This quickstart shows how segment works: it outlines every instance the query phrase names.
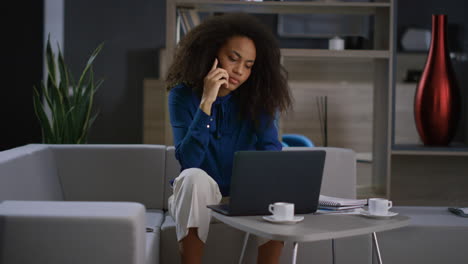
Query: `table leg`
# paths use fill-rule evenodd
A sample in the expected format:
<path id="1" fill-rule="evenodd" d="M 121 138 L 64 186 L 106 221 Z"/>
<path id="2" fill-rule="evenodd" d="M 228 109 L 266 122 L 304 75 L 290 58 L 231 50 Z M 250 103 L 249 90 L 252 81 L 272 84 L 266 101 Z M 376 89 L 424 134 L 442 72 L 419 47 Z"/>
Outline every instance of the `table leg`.
<path id="1" fill-rule="evenodd" d="M 377 237 L 375 232 L 372 233 L 373 243 L 374 245 L 376 250 L 378 263 L 381 264 L 382 264 L 382 260 L 380 251 L 378 242 Z"/>
<path id="2" fill-rule="evenodd" d="M 292 264 L 296 264 L 297 254 L 298 246 L 298 242 L 293 242 L 293 253 L 292 260 Z"/>
<path id="3" fill-rule="evenodd" d="M 244 239 L 244 241 L 240 257 L 239 262 L 239 264 L 242 264 L 243 258 L 245 254 L 246 247 L 248 242 L 248 239 L 250 234 L 248 233 L 246 233 Z"/>
<path id="4" fill-rule="evenodd" d="M 332 264 L 335 264 L 335 241 L 336 240 L 332 239 Z"/>

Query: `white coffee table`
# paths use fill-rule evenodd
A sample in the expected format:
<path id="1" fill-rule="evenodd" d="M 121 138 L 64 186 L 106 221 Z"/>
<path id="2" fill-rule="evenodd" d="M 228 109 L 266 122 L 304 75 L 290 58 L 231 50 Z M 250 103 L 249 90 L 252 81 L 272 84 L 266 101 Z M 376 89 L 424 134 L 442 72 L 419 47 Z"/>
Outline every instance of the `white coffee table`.
<path id="1" fill-rule="evenodd" d="M 405 216 L 399 215 L 386 219 L 373 219 L 358 215 L 305 214 L 303 221 L 292 225 L 285 225 L 266 222 L 261 216 L 246 216 L 232 217 L 223 215 L 212 211 L 212 216 L 222 222 L 239 230 L 246 232 L 244 244 L 239 263 L 241 263 L 244 253 L 246 244 L 249 234 L 253 234 L 268 239 L 289 242 L 293 242 L 293 250 L 292 263 L 296 264 L 298 242 L 309 242 L 355 236 L 367 234 L 372 234 L 373 241 L 377 254 L 379 263 L 382 263 L 376 232 L 379 232 L 403 227 L 409 224 L 409 217 Z"/>

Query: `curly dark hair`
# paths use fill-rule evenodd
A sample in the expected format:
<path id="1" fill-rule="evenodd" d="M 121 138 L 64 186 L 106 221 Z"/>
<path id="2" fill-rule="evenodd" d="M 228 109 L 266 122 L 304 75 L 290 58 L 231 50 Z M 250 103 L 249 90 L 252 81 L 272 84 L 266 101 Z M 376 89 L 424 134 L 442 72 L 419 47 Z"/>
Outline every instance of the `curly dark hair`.
<path id="1" fill-rule="evenodd" d="M 292 104 L 292 99 L 287 79 L 287 72 L 281 64 L 280 60 L 281 54 L 276 39 L 269 29 L 253 16 L 242 13 L 232 13 L 210 17 L 194 28 L 181 40 L 177 46 L 173 62 L 169 69 L 166 81 L 168 91 L 178 84 L 182 83 L 193 88 L 201 97 L 203 90 L 204 78 L 210 70 L 218 51 L 233 36 L 245 36 L 254 42 L 256 49 L 256 58 L 249 78 L 233 93 L 238 94 L 242 118 L 253 120 L 259 120 L 260 115 L 266 114 L 273 120 L 277 111 L 284 112 L 290 109 Z"/>

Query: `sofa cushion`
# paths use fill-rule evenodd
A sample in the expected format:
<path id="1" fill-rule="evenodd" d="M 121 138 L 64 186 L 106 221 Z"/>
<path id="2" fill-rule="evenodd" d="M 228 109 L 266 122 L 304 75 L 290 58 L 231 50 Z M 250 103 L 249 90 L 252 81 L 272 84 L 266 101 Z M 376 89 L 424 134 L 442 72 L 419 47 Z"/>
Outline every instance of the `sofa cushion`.
<path id="1" fill-rule="evenodd" d="M 163 205 L 163 190 L 164 182 L 166 146 L 154 145 L 51 145 L 56 161 L 59 176 L 63 185 L 65 199 L 71 201 L 129 201 L 143 203 L 148 209 L 161 209 Z"/>
<path id="2" fill-rule="evenodd" d="M 146 264 L 154 264 L 159 263 L 160 253 L 160 230 L 164 216 L 164 212 L 161 210 L 146 210 L 146 227 L 152 228 L 152 231 L 147 230 L 146 235 Z"/>
<path id="3" fill-rule="evenodd" d="M 148 209 L 146 212 L 146 223 L 147 227 L 155 229 L 160 229 L 162 225 L 164 218 L 164 213 L 162 210 L 154 209 Z"/>
<path id="4" fill-rule="evenodd" d="M 158 230 L 154 230 L 156 231 L 148 232 L 146 234 L 146 250 L 145 254 L 146 260 L 145 264 L 155 264 L 159 263 L 159 258 L 160 254 L 159 249 L 160 251 L 160 231 Z"/>
<path id="5" fill-rule="evenodd" d="M 32 144 L 0 152 L 0 200 L 43 200 L 58 201 L 63 200 L 63 196 L 61 187 L 51 150 L 46 145 Z"/>

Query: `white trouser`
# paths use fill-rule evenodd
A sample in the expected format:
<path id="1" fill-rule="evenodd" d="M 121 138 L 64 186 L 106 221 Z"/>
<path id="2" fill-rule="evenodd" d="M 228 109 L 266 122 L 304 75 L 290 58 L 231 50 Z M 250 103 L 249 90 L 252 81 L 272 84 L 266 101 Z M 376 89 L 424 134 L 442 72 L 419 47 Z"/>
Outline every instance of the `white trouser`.
<path id="1" fill-rule="evenodd" d="M 168 200 L 168 208 L 170 215 L 174 218 L 176 225 L 176 229 L 177 241 L 182 240 L 188 233 L 189 228 L 198 228 L 198 236 L 202 242 L 206 244 L 211 218 L 211 210 L 206 207 L 208 205 L 219 204 L 222 199 L 218 184 L 203 170 L 196 168 L 191 168 L 182 171 L 178 177 L 174 180 L 173 187 L 173 193 Z M 257 245 L 262 245 L 270 240 L 257 237 L 256 241 Z"/>
<path id="2" fill-rule="evenodd" d="M 168 200 L 168 206 L 169 212 L 174 219 L 176 224 L 176 232 L 178 241 L 182 240 L 188 233 L 188 228 L 198 227 L 198 236 L 205 244 L 207 239 L 211 217 L 211 212 L 206 206 L 208 205 L 217 204 L 221 201 L 222 197 L 219 187 L 215 181 L 203 170 L 196 168 L 191 168 L 182 171 L 178 177 L 174 180 L 173 187 L 173 195 Z"/>

